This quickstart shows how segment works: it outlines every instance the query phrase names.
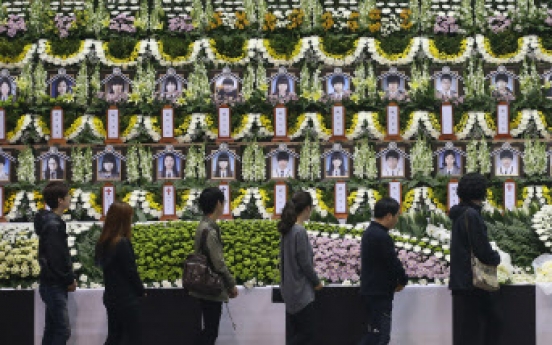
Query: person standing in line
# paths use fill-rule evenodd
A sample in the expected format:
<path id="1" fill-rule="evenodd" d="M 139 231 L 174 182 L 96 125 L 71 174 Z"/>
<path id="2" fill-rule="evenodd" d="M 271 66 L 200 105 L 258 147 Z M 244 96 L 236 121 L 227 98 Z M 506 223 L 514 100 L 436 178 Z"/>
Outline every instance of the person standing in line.
<path id="1" fill-rule="evenodd" d="M 281 280 L 280 284 L 282 296 L 286 307 L 286 345 L 309 345 L 314 344 L 316 330 L 314 305 L 315 295 L 315 290 L 321 290 L 323 286 L 314 269 L 314 253 L 303 224 L 310 218 L 313 206 L 312 196 L 306 191 L 299 191 L 293 195 L 292 199 L 286 203 L 283 209 L 281 219 L 277 227 L 281 235 L 280 246 L 280 272 Z"/>
<path id="2" fill-rule="evenodd" d="M 199 198 L 199 207 L 204 215 L 196 230 L 194 247 L 196 253 L 202 253 L 207 257 L 213 271 L 217 273 L 221 276 L 224 285 L 221 294 L 217 296 L 204 295 L 196 292 L 190 291 L 190 295 L 199 299 L 201 308 L 203 323 L 203 328 L 200 335 L 198 345 L 214 345 L 218 337 L 219 327 L 222 311 L 222 302 L 228 302 L 228 298 L 235 298 L 239 295 L 235 280 L 228 268 L 224 260 L 223 245 L 220 228 L 216 222 L 223 214 L 225 200 L 223 192 L 218 187 L 211 187 L 203 190 Z M 201 240 L 204 229 L 208 231 L 205 246 L 201 248 Z"/>
<path id="3" fill-rule="evenodd" d="M 63 181 L 54 181 L 47 184 L 43 191 L 43 198 L 50 210 L 40 210 L 34 220 L 34 229 L 39 238 L 38 259 L 41 268 L 39 278 L 39 291 L 42 301 L 46 304 L 45 317 L 45 327 L 41 345 L 61 345 L 66 344 L 71 334 L 67 304 L 68 292 L 75 292 L 77 285 L 72 267 L 71 257 L 67 242 L 66 224 L 62 218 L 63 213 L 69 208 L 71 198 L 68 187 Z"/>
<path id="4" fill-rule="evenodd" d="M 360 292 L 366 309 L 368 321 L 368 332 L 361 341 L 360 345 L 384 345 L 389 344 L 391 331 L 394 293 L 402 291 L 409 281 L 401 262 L 398 258 L 393 240 L 389 234 L 389 230 L 393 229 L 398 222 L 400 206 L 396 200 L 387 197 L 380 200 L 374 206 L 374 219 L 363 234 L 361 242 L 361 285 Z"/>
<path id="5" fill-rule="evenodd" d="M 131 242 L 133 209 L 129 204 L 121 202 L 114 202 L 109 208 L 104 223 L 103 229 L 95 249 L 95 262 L 103 271 L 105 290 L 103 297 L 103 302 L 107 310 L 108 326 L 108 334 L 105 345 L 135 345 L 140 344 L 140 330 L 139 315 L 140 307 L 139 299 L 146 295 L 144 287 L 138 273 L 134 253 Z"/>
<path id="6" fill-rule="evenodd" d="M 471 257 L 471 252 L 485 265 L 499 266 L 501 259 L 499 253 L 491 248 L 488 237 L 486 225 L 481 215 L 482 205 L 487 193 L 487 180 L 483 175 L 476 173 L 468 173 L 458 183 L 457 194 L 461 201 L 458 205 L 451 208 L 449 216 L 453 222 L 451 241 L 451 252 L 449 288 L 452 292 L 453 300 L 453 319 L 460 329 L 455 329 L 453 343 L 455 345 L 495 345 L 501 343 L 500 338 L 502 325 L 501 314 L 497 309 L 496 294 L 474 287 L 473 280 Z"/>

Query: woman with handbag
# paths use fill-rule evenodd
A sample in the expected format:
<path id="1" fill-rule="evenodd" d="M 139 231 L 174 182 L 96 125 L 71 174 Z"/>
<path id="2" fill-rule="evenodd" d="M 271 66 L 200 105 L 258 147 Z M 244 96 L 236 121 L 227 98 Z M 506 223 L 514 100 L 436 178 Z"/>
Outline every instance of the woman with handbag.
<path id="1" fill-rule="evenodd" d="M 105 287 L 103 302 L 107 310 L 108 326 L 108 334 L 105 345 L 119 345 L 124 344 L 133 345 L 140 344 L 140 327 L 139 320 L 140 298 L 146 295 L 143 285 L 138 273 L 133 249 L 130 241 L 131 237 L 131 225 L 133 210 L 129 204 L 115 201 L 110 207 L 107 213 L 102 232 L 95 248 L 95 262 L 102 268 Z"/>
<path id="2" fill-rule="evenodd" d="M 224 262 L 223 244 L 221 236 L 221 231 L 216 222 L 223 214 L 225 200 L 223 192 L 219 188 L 211 187 L 203 190 L 199 197 L 198 203 L 200 209 L 204 215 L 196 231 L 194 248 L 196 253 L 201 253 L 207 257 L 207 261 L 211 267 L 212 271 L 220 275 L 222 282 L 222 287 L 221 292 L 217 295 L 208 294 L 197 291 L 190 291 L 190 295 L 199 299 L 201 307 L 203 326 L 198 345 L 214 345 L 218 336 L 219 327 L 222 311 L 222 302 L 227 302 L 229 298 L 234 298 L 238 296 L 238 292 L 235 280 Z"/>
<path id="3" fill-rule="evenodd" d="M 278 227 L 281 236 L 280 243 L 280 272 L 281 280 L 280 284 L 282 296 L 286 307 L 286 345 L 313 345 L 316 331 L 314 303 L 315 295 L 315 290 L 321 290 L 323 286 L 320 281 L 314 269 L 314 253 L 303 224 L 310 218 L 313 206 L 312 196 L 306 191 L 299 191 L 293 195 L 292 199 L 285 204 Z"/>
<path id="4" fill-rule="evenodd" d="M 501 323 L 501 316 L 497 309 L 496 294 L 492 292 L 498 289 L 498 284 L 496 274 L 496 268 L 500 263 L 500 254 L 493 250 L 489 242 L 486 225 L 481 215 L 482 205 L 487 193 L 487 181 L 483 175 L 476 173 L 470 173 L 463 176 L 458 185 L 457 194 L 461 202 L 450 210 L 449 216 L 453 222 L 451 241 L 450 277 L 449 286 L 453 296 L 453 322 L 455 326 L 453 344 L 458 345 L 494 345 L 500 343 Z"/>

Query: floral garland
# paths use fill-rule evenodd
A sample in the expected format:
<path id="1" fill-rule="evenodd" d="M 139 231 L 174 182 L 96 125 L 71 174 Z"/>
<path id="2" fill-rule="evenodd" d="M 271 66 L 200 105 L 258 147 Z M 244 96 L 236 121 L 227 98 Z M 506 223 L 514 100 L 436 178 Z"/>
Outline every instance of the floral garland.
<path id="1" fill-rule="evenodd" d="M 38 43 L 38 50 L 37 50 L 39 57 L 42 61 L 50 63 L 56 65 L 64 66 L 77 64 L 82 62 L 90 52 L 94 45 L 94 40 L 90 39 L 85 40 L 81 42 L 78 51 L 70 55 L 58 56 L 52 54 L 51 42 L 45 39 L 41 39 Z"/>
<path id="2" fill-rule="evenodd" d="M 88 117 L 88 123 L 91 129 L 94 136 L 98 138 L 105 138 L 106 136 L 106 131 L 104 125 L 102 121 L 99 117 L 92 115 Z"/>
<path id="3" fill-rule="evenodd" d="M 421 38 L 417 37 L 414 37 L 402 53 L 389 55 L 382 50 L 380 41 L 374 38 L 367 38 L 367 46 L 368 50 L 372 56 L 372 58 L 380 64 L 389 66 L 392 65 L 403 65 L 412 63 L 419 49 L 421 41 Z"/>
<path id="4" fill-rule="evenodd" d="M 138 136 L 140 132 L 139 130 L 140 128 L 140 124 L 141 124 L 143 120 L 142 116 L 138 115 L 132 115 L 129 120 L 129 123 L 127 127 L 123 132 L 121 136 L 122 142 L 126 142 Z"/>
<path id="5" fill-rule="evenodd" d="M 355 146 L 353 160 L 353 175 L 358 178 L 372 180 L 378 177 L 376 154 L 372 146 L 369 145 L 367 140 L 363 140 L 360 144 Z"/>
<path id="6" fill-rule="evenodd" d="M 309 126 L 309 121 L 312 121 L 314 130 L 318 136 L 324 140 L 328 140 L 332 133 L 331 129 L 326 128 L 324 124 L 323 116 L 318 113 L 304 113 L 299 116 L 296 123 L 294 128 L 290 128 L 289 132 L 289 136 L 292 140 L 301 136 L 306 130 Z"/>
<path id="7" fill-rule="evenodd" d="M 126 195 L 122 200 L 127 203 L 132 207 L 141 209 L 144 214 L 148 215 L 154 218 L 160 218 L 162 215 L 162 205 L 158 203 L 154 200 L 154 194 L 150 192 L 143 190 L 134 190 Z"/>
<path id="8" fill-rule="evenodd" d="M 109 42 L 95 41 L 95 47 L 96 55 L 104 65 L 109 66 L 123 67 L 124 68 L 136 66 L 138 63 L 138 57 L 146 52 L 148 45 L 148 40 L 142 40 L 137 43 L 133 51 L 128 58 L 119 59 L 110 55 L 108 46 Z"/>
<path id="9" fill-rule="evenodd" d="M 502 207 L 498 205 L 494 197 L 493 193 L 491 189 L 487 189 L 487 195 L 486 199 L 483 203 L 483 207 L 482 211 L 490 213 L 501 212 L 502 212 Z"/>
<path id="10" fill-rule="evenodd" d="M 158 121 L 158 117 L 147 116 L 143 116 L 142 118 L 142 122 L 145 128 L 147 133 L 153 141 L 157 142 L 160 141 L 161 137 L 161 128 L 157 125 Z"/>
<path id="11" fill-rule="evenodd" d="M 254 125 L 258 126 L 259 130 L 259 136 L 264 137 L 274 136 L 274 130 L 271 122 L 267 115 L 259 114 L 245 114 L 242 118 L 240 126 L 233 131 L 232 136 L 235 140 L 238 140 L 248 136 L 252 136 L 252 129 Z"/>
<path id="12" fill-rule="evenodd" d="M 455 126 L 455 130 L 456 134 L 459 139 L 466 139 L 472 130 L 474 125 L 478 124 L 483 131 L 486 136 L 490 137 L 494 137 L 496 134 L 496 125 L 490 113 L 478 112 L 468 112 L 463 115 L 460 122 Z"/>
<path id="13" fill-rule="evenodd" d="M 368 38 L 362 37 L 356 40 L 355 40 L 353 49 L 345 54 L 333 54 L 325 51 L 323 44 L 323 37 L 310 37 L 309 40 L 313 50 L 318 57 L 327 65 L 332 66 L 347 66 L 351 64 L 360 57 L 367 43 Z"/>
<path id="14" fill-rule="evenodd" d="M 378 113 L 374 112 L 360 112 L 353 115 L 352 123 L 351 127 L 347 130 L 346 135 L 347 139 L 351 140 L 356 139 L 366 133 L 367 131 L 376 138 L 380 140 L 384 138 L 386 133 L 386 129 L 379 123 L 378 117 Z M 366 127 L 363 126 L 366 124 Z"/>
<path id="15" fill-rule="evenodd" d="M 532 203 L 535 198 L 540 206 L 548 205 L 552 205 L 552 196 L 550 193 L 550 189 L 544 185 L 539 186 L 527 186 L 523 188 L 522 193 L 522 200 L 518 201 L 518 207 L 528 209 Z"/>
<path id="16" fill-rule="evenodd" d="M 35 52 L 37 48 L 36 44 L 29 44 L 24 47 L 23 52 L 16 57 L 12 58 L 8 58 L 4 56 L 0 56 L 0 68 L 4 68 L 11 69 L 20 68 L 18 69 L 24 68 L 24 66 L 30 63 Z"/>
<path id="17" fill-rule="evenodd" d="M 383 198 L 377 190 L 361 187 L 351 193 L 348 198 L 349 213 L 354 215 L 359 208 L 366 202 L 373 214 L 374 207 L 376 202 Z"/>
<path id="18" fill-rule="evenodd" d="M 250 58 L 254 55 L 254 51 L 257 45 L 256 40 L 252 39 L 244 41 L 243 52 L 239 57 L 228 57 L 223 55 L 217 50 L 216 45 L 214 39 L 203 39 L 202 42 L 203 47 L 210 61 L 216 64 L 224 64 L 245 65 L 250 62 Z"/>
<path id="19" fill-rule="evenodd" d="M 71 196 L 71 203 L 69 209 L 71 211 L 84 210 L 88 216 L 94 219 L 99 220 L 102 216 L 102 206 L 96 202 L 98 197 L 94 192 L 85 192 L 79 188 L 72 191 Z"/>
<path id="20" fill-rule="evenodd" d="M 310 42 L 309 38 L 305 38 L 298 41 L 289 57 L 278 53 L 272 48 L 270 44 L 270 40 L 266 39 L 260 39 L 256 40 L 256 48 L 267 61 L 272 64 L 278 66 L 287 66 L 295 64 L 304 58 L 305 54 L 310 46 Z"/>
<path id="21" fill-rule="evenodd" d="M 316 188 L 308 188 L 304 190 L 309 193 L 312 196 L 314 209 L 317 213 L 319 213 L 322 218 L 326 217 L 330 214 L 334 214 L 334 210 L 325 204 L 323 200 L 322 192 L 320 189 Z"/>
<path id="22" fill-rule="evenodd" d="M 36 178 L 35 158 L 31 147 L 27 147 L 21 151 L 18 157 L 17 180 L 20 182 L 26 182 L 31 184 L 35 184 Z"/>
<path id="23" fill-rule="evenodd" d="M 258 143 L 254 142 L 246 147 L 243 153 L 242 160 L 242 177 L 244 181 L 264 181 L 266 178 L 266 161 L 262 147 L 259 146 Z"/>
<path id="24" fill-rule="evenodd" d="M 180 201 L 176 208 L 176 216 L 181 217 L 186 210 L 190 210 L 194 209 L 195 205 L 195 200 L 200 197 L 199 196 L 201 192 L 201 190 L 200 189 L 192 188 L 193 189 L 186 190 L 181 194 Z"/>
<path id="25" fill-rule="evenodd" d="M 39 137 L 44 139 L 49 140 L 50 136 L 50 130 L 49 126 L 45 123 L 43 118 L 40 116 L 35 115 L 34 117 L 33 115 L 33 125 Z"/>
<path id="26" fill-rule="evenodd" d="M 516 118 L 511 121 L 510 126 L 511 129 L 510 132 L 512 136 L 517 137 L 524 133 L 527 129 L 527 125 L 533 120 L 538 132 L 543 138 L 548 139 L 551 137 L 547 129 L 548 125 L 547 124 L 546 118 L 542 111 L 528 109 L 524 109 L 519 111 Z"/>
<path id="27" fill-rule="evenodd" d="M 233 216 L 238 217 L 246 210 L 249 203 L 254 200 L 256 206 L 258 211 L 261 215 L 263 219 L 271 219 L 273 215 L 274 208 L 267 208 L 266 205 L 269 200 L 268 196 L 265 190 L 256 187 L 254 188 L 240 189 L 240 193 L 231 203 L 231 208 Z"/>
<path id="28" fill-rule="evenodd" d="M 18 191 L 10 196 L 6 199 L 4 209 L 7 213 L 5 217 L 8 221 L 15 219 L 21 216 L 21 206 L 25 200 L 27 200 L 29 209 L 35 214 L 39 209 L 44 207 L 41 193 L 36 191 L 28 192 L 22 191 Z"/>
<path id="29" fill-rule="evenodd" d="M 64 133 L 64 137 L 68 140 L 74 139 L 75 138 L 85 129 L 88 122 L 89 115 L 84 115 L 79 117 L 78 117 L 68 129 L 66 129 Z"/>
<path id="30" fill-rule="evenodd" d="M 425 176 L 430 176 L 433 171 L 433 153 L 430 146 L 429 147 L 425 139 L 419 138 L 418 139 L 412 148 L 409 161 L 410 161 L 410 172 L 412 177 L 414 177 L 418 174 Z"/>
<path id="31" fill-rule="evenodd" d="M 21 137 L 26 130 L 30 128 L 28 127 L 33 123 L 33 119 L 32 115 L 26 114 L 21 116 L 20 116 L 16 124 L 16 127 L 11 131 L 7 133 L 7 138 L 10 143 L 16 143 Z"/>
<path id="32" fill-rule="evenodd" d="M 533 216 L 532 220 L 533 226 L 532 226 L 535 231 L 539 236 L 539 240 L 543 242 L 547 248 L 552 248 L 552 205 L 545 205 Z"/>
<path id="33" fill-rule="evenodd" d="M 446 207 L 440 203 L 438 199 L 434 197 L 433 189 L 429 187 L 418 187 L 408 191 L 406 195 L 402 206 L 403 212 L 411 213 L 412 214 L 423 209 L 425 207 L 430 211 L 431 211 L 444 216 L 446 211 Z"/>
<path id="34" fill-rule="evenodd" d="M 526 176 L 542 176 L 546 174 L 548 166 L 548 156 L 546 151 L 547 149 L 546 144 L 534 140 L 526 139 L 524 152 L 522 156 L 524 165 L 524 172 Z"/>
<path id="35" fill-rule="evenodd" d="M 543 47 L 542 43 L 542 39 L 541 37 L 533 36 L 529 36 L 532 38 L 531 47 L 533 48 L 533 52 L 537 60 L 549 63 L 552 63 L 552 50 L 549 50 Z"/>
<path id="36" fill-rule="evenodd" d="M 161 66 L 168 66 L 181 67 L 192 63 L 197 60 L 197 58 L 202 48 L 202 41 L 200 40 L 192 42 L 189 47 L 187 55 L 183 56 L 173 57 L 165 53 L 164 50 L 163 43 L 154 39 L 150 39 L 148 46 L 152 54 L 159 62 Z"/>
<path id="37" fill-rule="evenodd" d="M 476 37 L 476 41 L 479 53 L 482 55 L 485 62 L 499 64 L 512 63 L 516 63 L 522 61 L 526 56 L 529 50 L 532 45 L 533 40 L 531 36 L 523 37 L 518 38 L 518 48 L 515 52 L 499 56 L 494 54 L 490 45 L 489 39 L 482 35 L 478 34 Z"/>
<path id="38" fill-rule="evenodd" d="M 468 59 L 469 59 L 472 53 L 475 40 L 471 37 L 464 38 L 461 43 L 460 49 L 458 53 L 449 55 L 438 50 L 433 39 L 423 37 L 421 40 L 421 44 L 423 51 L 428 58 L 437 63 L 446 63 L 457 64 L 464 63 Z"/>
<path id="39" fill-rule="evenodd" d="M 176 138 L 180 143 L 193 141 L 200 133 L 204 132 L 209 139 L 213 140 L 218 137 L 218 129 L 214 127 L 213 115 L 209 114 L 199 113 L 194 113 L 187 118 L 186 118 L 183 124 L 179 127 L 175 128 L 175 132 Z"/>
<path id="40" fill-rule="evenodd" d="M 439 121 L 434 113 L 430 113 L 426 111 L 416 111 L 411 113 L 405 130 L 402 135 L 402 138 L 406 140 L 409 139 L 418 133 L 419 128 L 420 124 L 424 124 L 423 125 L 434 139 L 438 139 L 441 131 L 441 127 Z"/>

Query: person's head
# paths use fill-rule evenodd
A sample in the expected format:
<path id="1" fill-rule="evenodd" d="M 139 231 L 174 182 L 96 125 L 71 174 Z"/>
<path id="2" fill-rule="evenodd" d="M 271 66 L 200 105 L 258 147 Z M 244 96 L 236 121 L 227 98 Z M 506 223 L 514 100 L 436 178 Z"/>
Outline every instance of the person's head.
<path id="1" fill-rule="evenodd" d="M 454 151 L 450 150 L 446 150 L 444 153 L 443 158 L 443 166 L 449 168 L 449 169 L 454 167 L 456 164 L 456 155 Z"/>
<path id="2" fill-rule="evenodd" d="M 234 82 L 233 80 L 229 78 L 225 78 L 222 83 L 223 88 L 224 92 L 228 92 L 226 93 L 233 91 L 234 87 Z"/>
<path id="3" fill-rule="evenodd" d="M 52 210 L 59 210 L 64 211 L 69 208 L 71 198 L 69 192 L 69 188 L 65 182 L 61 181 L 52 181 L 47 184 L 42 193 L 45 204 Z"/>
<path id="4" fill-rule="evenodd" d="M 229 160 L 230 162 L 229 155 L 226 153 L 221 153 L 219 156 L 217 161 L 218 167 L 220 170 L 224 170 L 228 169 L 229 165 Z"/>
<path id="5" fill-rule="evenodd" d="M 387 77 L 388 89 L 388 91 L 392 92 L 396 92 L 399 90 L 400 80 L 399 76 L 393 75 Z"/>
<path id="6" fill-rule="evenodd" d="M 176 158 L 174 154 L 170 153 L 166 153 L 163 160 L 164 169 L 167 171 L 171 171 L 175 169 L 176 162 Z"/>
<path id="7" fill-rule="evenodd" d="M 114 154 L 110 153 L 105 153 L 107 154 L 103 155 L 102 162 L 102 167 L 101 171 L 105 172 L 116 173 L 117 171 L 117 160 Z"/>
<path id="8" fill-rule="evenodd" d="M 343 76 L 337 75 L 339 76 L 334 76 L 331 80 L 332 87 L 334 88 L 334 92 L 339 93 L 340 93 L 343 91 L 345 83 L 345 80 Z"/>
<path id="9" fill-rule="evenodd" d="M 177 81 L 175 77 L 173 76 L 171 76 L 167 78 L 165 82 L 165 92 L 170 93 L 175 92 L 177 89 Z"/>
<path id="10" fill-rule="evenodd" d="M 102 247 L 114 245 L 119 242 L 120 239 L 125 238 L 130 239 L 132 235 L 132 227 L 133 209 L 128 203 L 116 201 L 112 203 L 107 212 L 102 232 L 98 241 L 98 244 Z"/>
<path id="11" fill-rule="evenodd" d="M 277 159 L 278 167 L 279 169 L 284 170 L 288 168 L 289 159 L 290 159 L 289 155 L 287 152 L 283 151 L 278 151 L 276 159 Z"/>
<path id="12" fill-rule="evenodd" d="M 120 77 L 114 77 L 111 81 L 112 89 L 112 93 L 116 94 L 120 94 L 123 92 L 124 88 L 124 82 L 122 78 Z"/>
<path id="13" fill-rule="evenodd" d="M 198 200 L 199 208 L 205 216 L 211 216 L 216 219 L 220 217 L 223 214 L 225 198 L 224 194 L 219 188 L 215 187 L 210 187 L 203 190 L 200 195 Z"/>
<path id="14" fill-rule="evenodd" d="M 303 191 L 299 191 L 292 196 L 291 200 L 287 201 L 282 211 L 281 218 L 277 226 L 280 233 L 283 237 L 290 231 L 293 226 L 298 220 L 303 221 L 308 220 L 311 214 L 313 205 L 313 200 L 309 192 Z"/>
<path id="15" fill-rule="evenodd" d="M 504 151 L 502 151 L 499 156 L 500 157 L 501 165 L 505 168 L 510 168 L 512 165 L 514 157 L 513 152 L 506 150 Z"/>
<path id="16" fill-rule="evenodd" d="M 330 158 L 332 166 L 332 169 L 339 169 L 342 167 L 343 163 L 343 157 L 341 153 L 339 152 L 333 152 Z"/>
<path id="17" fill-rule="evenodd" d="M 392 170 L 396 169 L 398 166 L 398 164 L 400 156 L 398 152 L 393 150 L 391 150 L 387 152 L 385 156 L 387 167 Z"/>
<path id="18" fill-rule="evenodd" d="M 508 84 L 508 76 L 505 74 L 497 74 L 495 78 L 496 85 L 497 89 L 502 90 L 506 89 L 506 88 Z"/>
<path id="19" fill-rule="evenodd" d="M 5 79 L 1 79 L 3 80 L 0 80 L 0 94 L 3 96 L 10 96 L 11 92 L 11 85 L 9 81 Z"/>
<path id="20" fill-rule="evenodd" d="M 60 96 L 61 96 L 67 93 L 68 89 L 68 84 L 66 79 L 60 79 L 57 84 L 57 95 Z"/>
<path id="21" fill-rule="evenodd" d="M 380 224 L 384 226 L 389 229 L 393 229 L 396 225 L 398 221 L 399 216 L 400 206 L 398 202 L 394 199 L 389 197 L 386 197 L 381 199 L 375 204 L 374 209 L 374 219 Z"/>
<path id="22" fill-rule="evenodd" d="M 458 185 L 457 192 L 458 197 L 464 202 L 481 203 L 486 199 L 487 191 L 487 182 L 486 178 L 482 175 L 478 173 L 468 173 L 461 178 Z"/>
<path id="23" fill-rule="evenodd" d="M 451 75 L 447 74 L 443 74 L 441 77 L 441 86 L 442 92 L 446 92 L 450 91 L 452 84 L 452 79 Z"/>
<path id="24" fill-rule="evenodd" d="M 57 156 L 51 155 L 53 156 L 49 156 L 47 160 L 47 166 L 50 171 L 55 171 L 59 169 L 61 169 L 60 158 Z"/>
<path id="25" fill-rule="evenodd" d="M 279 94 L 285 94 L 289 92 L 289 81 L 287 77 L 283 76 L 279 76 L 276 81 L 276 92 Z"/>

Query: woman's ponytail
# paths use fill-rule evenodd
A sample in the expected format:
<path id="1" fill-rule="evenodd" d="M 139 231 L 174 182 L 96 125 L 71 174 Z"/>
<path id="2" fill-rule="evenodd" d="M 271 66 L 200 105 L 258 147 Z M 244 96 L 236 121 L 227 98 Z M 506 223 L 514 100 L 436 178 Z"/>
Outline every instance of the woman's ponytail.
<path id="1" fill-rule="evenodd" d="M 307 207 L 312 207 L 313 203 L 312 197 L 309 192 L 303 191 L 299 191 L 294 194 L 291 200 L 286 203 L 282 211 L 281 219 L 277 226 L 280 233 L 283 237 L 288 233 L 296 222 L 298 215 L 302 213 Z"/>

